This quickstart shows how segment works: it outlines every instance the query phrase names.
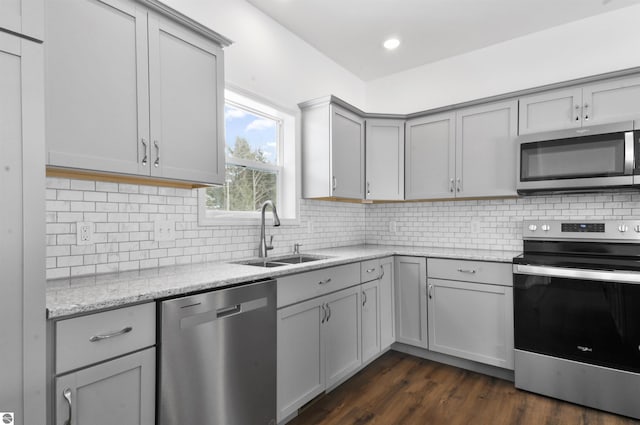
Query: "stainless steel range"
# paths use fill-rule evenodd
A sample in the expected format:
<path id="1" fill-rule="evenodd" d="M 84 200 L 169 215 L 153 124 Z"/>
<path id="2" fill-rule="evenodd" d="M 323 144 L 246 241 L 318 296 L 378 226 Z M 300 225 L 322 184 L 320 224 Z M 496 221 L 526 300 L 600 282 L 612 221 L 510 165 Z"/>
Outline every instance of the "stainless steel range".
<path id="1" fill-rule="evenodd" d="M 640 419 L 640 283 L 640 220 L 612 221 L 526 221 L 523 228 L 524 254 L 514 259 L 515 384 L 517 388 Z"/>

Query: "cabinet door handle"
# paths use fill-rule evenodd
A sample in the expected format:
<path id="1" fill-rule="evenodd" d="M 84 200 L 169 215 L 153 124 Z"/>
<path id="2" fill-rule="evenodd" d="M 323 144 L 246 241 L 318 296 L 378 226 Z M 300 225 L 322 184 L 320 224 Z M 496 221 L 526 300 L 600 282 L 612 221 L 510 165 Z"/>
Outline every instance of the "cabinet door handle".
<path id="1" fill-rule="evenodd" d="M 72 393 L 70 388 L 65 388 L 63 391 L 63 396 L 65 399 L 68 405 L 68 418 L 64 423 L 64 425 L 71 425 L 72 417 Z"/>
<path id="2" fill-rule="evenodd" d="M 586 102 L 584 105 L 584 111 L 585 115 L 584 119 L 585 121 L 589 120 L 589 114 L 588 110 L 589 106 Z"/>
<path id="3" fill-rule="evenodd" d="M 157 140 L 153 142 L 156 149 L 156 159 L 154 162 L 154 166 L 157 167 L 159 166 L 160 156 L 160 150 L 159 145 Z"/>
<path id="4" fill-rule="evenodd" d="M 576 104 L 575 106 L 576 114 L 575 119 L 576 121 L 580 121 L 580 109 L 581 109 L 580 105 Z"/>
<path id="5" fill-rule="evenodd" d="M 367 297 L 366 292 L 363 291 L 362 293 L 363 299 L 362 306 L 364 307 L 367 301 Z"/>
<path id="6" fill-rule="evenodd" d="M 320 306 L 322 309 L 323 314 L 322 316 L 321 323 L 325 323 L 327 315 L 327 310 L 326 312 L 325 304 L 323 304 Z"/>
<path id="7" fill-rule="evenodd" d="M 331 316 L 331 311 L 330 306 L 327 302 L 326 307 L 328 314 L 326 320 L 327 323 L 330 320 Z"/>
<path id="8" fill-rule="evenodd" d="M 111 338 L 125 334 L 130 332 L 134 329 L 130 326 L 128 326 L 116 332 L 115 332 L 107 334 L 95 335 L 89 338 L 90 343 L 91 342 L 95 342 Z"/>
<path id="9" fill-rule="evenodd" d="M 476 270 L 474 269 L 466 269 L 458 268 L 457 271 L 462 273 L 466 273 L 475 274 L 476 272 Z"/>
<path id="10" fill-rule="evenodd" d="M 322 281 L 318 282 L 319 285 L 322 285 L 330 283 L 332 279 L 330 278 L 328 278 Z"/>
<path id="11" fill-rule="evenodd" d="M 456 184 L 457 192 L 461 192 L 462 188 L 461 178 L 458 178 L 457 181 L 457 186 Z"/>
<path id="12" fill-rule="evenodd" d="M 370 195 L 371 194 L 370 187 L 370 183 L 368 180 L 367 185 L 367 195 Z"/>
<path id="13" fill-rule="evenodd" d="M 380 265 L 380 274 L 378 278 L 378 280 L 380 280 L 384 277 L 385 271 L 383 265 Z"/>
<path id="14" fill-rule="evenodd" d="M 455 184 L 454 179 L 455 178 L 451 178 L 450 181 L 450 192 L 453 193 L 454 191 Z"/>
<path id="15" fill-rule="evenodd" d="M 433 291 L 433 286 L 432 284 L 428 284 L 428 298 L 431 299 L 433 298 L 432 289 Z"/>
<path id="16" fill-rule="evenodd" d="M 335 191 L 337 187 L 337 179 L 334 175 L 332 178 L 332 190 Z"/>
<path id="17" fill-rule="evenodd" d="M 144 166 L 148 165 L 147 164 L 147 143 L 146 143 L 144 138 L 141 138 L 141 143 L 143 146 L 144 155 L 142 160 L 141 163 Z"/>

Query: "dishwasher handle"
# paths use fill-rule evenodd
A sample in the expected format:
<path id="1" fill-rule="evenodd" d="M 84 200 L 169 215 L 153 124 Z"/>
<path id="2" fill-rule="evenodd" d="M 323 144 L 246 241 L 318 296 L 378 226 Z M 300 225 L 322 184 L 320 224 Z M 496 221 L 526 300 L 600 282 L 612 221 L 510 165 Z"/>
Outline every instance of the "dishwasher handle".
<path id="1" fill-rule="evenodd" d="M 263 297 L 236 304 L 216 309 L 183 317 L 180 320 L 180 328 L 182 329 L 189 328 L 206 323 L 228 318 L 249 312 L 255 310 L 264 308 L 268 306 L 268 301 L 267 297 Z"/>

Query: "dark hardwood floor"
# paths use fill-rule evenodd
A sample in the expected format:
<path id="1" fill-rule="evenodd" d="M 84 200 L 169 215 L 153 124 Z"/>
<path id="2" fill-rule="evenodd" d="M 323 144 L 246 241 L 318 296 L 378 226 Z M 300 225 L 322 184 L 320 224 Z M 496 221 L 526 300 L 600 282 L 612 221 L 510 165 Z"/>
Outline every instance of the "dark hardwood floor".
<path id="1" fill-rule="evenodd" d="M 389 351 L 351 379 L 330 393 L 319 398 L 308 405 L 298 417 L 291 421 L 290 425 L 412 425 L 486 425 L 623 425 L 640 424 L 639 421 L 579 406 L 515 389 L 512 382 L 506 381 L 393 351 Z"/>

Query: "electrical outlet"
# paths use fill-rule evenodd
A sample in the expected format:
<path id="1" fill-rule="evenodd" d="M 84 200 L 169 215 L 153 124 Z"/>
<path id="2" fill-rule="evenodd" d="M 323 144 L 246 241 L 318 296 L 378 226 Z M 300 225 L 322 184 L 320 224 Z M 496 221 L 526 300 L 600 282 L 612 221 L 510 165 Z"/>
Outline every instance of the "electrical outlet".
<path id="1" fill-rule="evenodd" d="M 168 220 L 156 220 L 154 224 L 154 241 L 171 241 L 175 240 L 175 222 Z"/>
<path id="2" fill-rule="evenodd" d="M 89 245 L 93 243 L 93 223 L 87 222 L 78 222 L 76 226 L 77 228 L 77 238 L 76 245 Z"/>

